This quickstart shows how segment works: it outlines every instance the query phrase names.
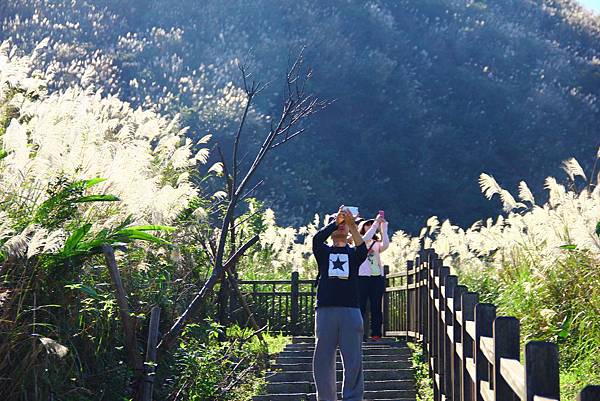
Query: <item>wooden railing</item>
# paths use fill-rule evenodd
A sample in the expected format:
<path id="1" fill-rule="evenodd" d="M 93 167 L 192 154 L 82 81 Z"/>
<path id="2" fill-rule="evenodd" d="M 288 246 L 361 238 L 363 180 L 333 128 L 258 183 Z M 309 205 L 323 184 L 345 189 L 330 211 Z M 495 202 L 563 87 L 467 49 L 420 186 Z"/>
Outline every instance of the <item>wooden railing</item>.
<path id="1" fill-rule="evenodd" d="M 507 400 L 546 401 L 559 400 L 559 369 L 557 344 L 532 340 L 525 345 L 524 364 L 520 360 L 520 333 L 519 322 L 515 317 L 496 316 L 496 307 L 488 303 L 480 303 L 478 294 L 458 284 L 457 276 L 450 274 L 450 269 L 444 265 L 431 248 L 420 252 L 415 261 L 408 262 L 403 285 L 391 286 L 387 288 L 388 303 L 393 303 L 394 293 L 405 291 L 405 321 L 387 320 L 386 335 L 404 335 L 422 343 L 423 350 L 428 362 L 434 389 L 434 400 L 473 401 L 502 401 Z M 578 397 L 580 401 L 600 400 L 600 386 L 587 386 Z"/>
<path id="2" fill-rule="evenodd" d="M 315 280 L 299 279 L 299 272 L 293 272 L 289 280 L 240 280 L 239 283 L 241 291 L 249 304 L 260 326 L 268 325 L 269 332 L 280 332 L 291 335 L 312 335 L 314 330 L 314 314 L 316 294 Z M 229 317 L 244 326 L 248 318 L 236 299 L 232 298 L 229 302 Z"/>

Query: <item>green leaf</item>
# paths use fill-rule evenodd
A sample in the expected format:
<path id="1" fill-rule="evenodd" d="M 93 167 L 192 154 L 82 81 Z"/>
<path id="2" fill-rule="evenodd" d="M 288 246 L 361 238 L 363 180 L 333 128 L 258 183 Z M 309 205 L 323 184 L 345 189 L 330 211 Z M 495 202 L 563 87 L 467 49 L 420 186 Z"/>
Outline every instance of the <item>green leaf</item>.
<path id="1" fill-rule="evenodd" d="M 160 231 L 171 232 L 175 231 L 175 227 L 159 225 L 141 225 L 139 226 L 130 226 L 125 229 L 127 229 L 131 230 L 146 231 Z"/>
<path id="2" fill-rule="evenodd" d="M 143 231 L 134 230 L 130 229 L 123 229 L 116 232 L 117 236 L 121 236 L 128 240 L 141 240 L 158 244 L 162 245 L 171 244 L 165 240 Z"/>
<path id="3" fill-rule="evenodd" d="M 92 202 L 105 202 L 120 201 L 120 198 L 117 197 L 113 195 L 88 195 L 90 196 L 85 196 L 77 198 L 73 202 L 77 203 Z"/>
<path id="4" fill-rule="evenodd" d="M 77 246 L 80 242 L 90 230 L 92 226 L 90 223 L 87 223 L 75 230 L 71 235 L 65 242 L 63 253 L 68 254 L 72 254 L 77 248 Z"/>
<path id="5" fill-rule="evenodd" d="M 577 247 L 577 245 L 569 244 L 564 245 L 560 246 L 561 249 L 570 250 L 575 250 Z"/>
<path id="6" fill-rule="evenodd" d="M 598 222 L 597 222 L 595 231 L 596 235 L 600 237 L 600 221 Z"/>
<path id="7" fill-rule="evenodd" d="M 572 317 L 570 313 L 569 313 L 563 322 L 560 329 L 561 329 L 558 334 L 559 339 L 564 339 L 568 337 L 570 333 L 570 329 L 572 321 Z"/>
<path id="8" fill-rule="evenodd" d="M 1 160 L 6 157 L 9 153 L 5 150 L 4 149 L 0 149 L 0 160 Z"/>
<path id="9" fill-rule="evenodd" d="M 79 283 L 75 284 L 71 284 L 65 285 L 65 288 L 72 289 L 78 289 L 80 290 L 91 297 L 95 298 L 99 298 L 99 294 L 92 288 L 86 285 L 85 285 Z"/>
<path id="10" fill-rule="evenodd" d="M 108 180 L 105 178 L 96 178 L 88 180 L 83 180 L 82 182 L 84 186 L 84 188 L 89 188 L 102 182 Z"/>
<path id="11" fill-rule="evenodd" d="M 123 229 L 130 225 L 133 221 L 133 215 L 129 214 L 126 218 L 121 224 L 114 229 L 114 231 L 118 232 L 118 231 Z"/>

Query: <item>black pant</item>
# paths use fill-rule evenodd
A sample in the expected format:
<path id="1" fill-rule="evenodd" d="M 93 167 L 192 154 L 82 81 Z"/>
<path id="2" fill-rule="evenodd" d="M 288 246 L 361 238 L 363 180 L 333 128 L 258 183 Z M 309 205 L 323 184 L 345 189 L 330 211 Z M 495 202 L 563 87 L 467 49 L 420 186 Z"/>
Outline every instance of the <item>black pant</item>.
<path id="1" fill-rule="evenodd" d="M 382 276 L 359 276 L 360 302 L 360 307 L 363 318 L 364 321 L 366 317 L 366 305 L 368 299 L 370 306 L 370 320 L 371 336 L 382 336 L 382 324 L 383 320 L 382 303 L 383 295 L 385 291 L 385 278 Z M 368 333 L 365 332 L 366 337 Z"/>

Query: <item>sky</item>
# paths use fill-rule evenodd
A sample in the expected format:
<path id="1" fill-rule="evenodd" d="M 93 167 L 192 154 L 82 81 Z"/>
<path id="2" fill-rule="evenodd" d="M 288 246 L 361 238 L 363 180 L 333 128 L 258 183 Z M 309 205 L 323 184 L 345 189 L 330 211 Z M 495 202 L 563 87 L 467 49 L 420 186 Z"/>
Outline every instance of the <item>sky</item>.
<path id="1" fill-rule="evenodd" d="M 600 0 L 579 0 L 580 3 L 584 6 L 590 9 L 591 9 L 597 13 L 600 14 Z"/>

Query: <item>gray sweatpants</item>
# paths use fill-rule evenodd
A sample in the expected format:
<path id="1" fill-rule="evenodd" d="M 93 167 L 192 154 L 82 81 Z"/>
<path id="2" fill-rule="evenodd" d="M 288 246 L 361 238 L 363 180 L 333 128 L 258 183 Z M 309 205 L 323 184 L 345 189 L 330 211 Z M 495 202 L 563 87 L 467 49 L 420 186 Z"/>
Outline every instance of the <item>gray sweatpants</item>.
<path id="1" fill-rule="evenodd" d="M 342 401 L 363 401 L 364 381 L 362 366 L 363 319 L 359 308 L 339 307 L 318 307 L 315 312 L 315 331 L 316 341 L 313 359 L 313 373 L 316 386 L 318 401 L 337 401 L 336 376 L 336 352 L 339 345 L 343 366 Z"/>

